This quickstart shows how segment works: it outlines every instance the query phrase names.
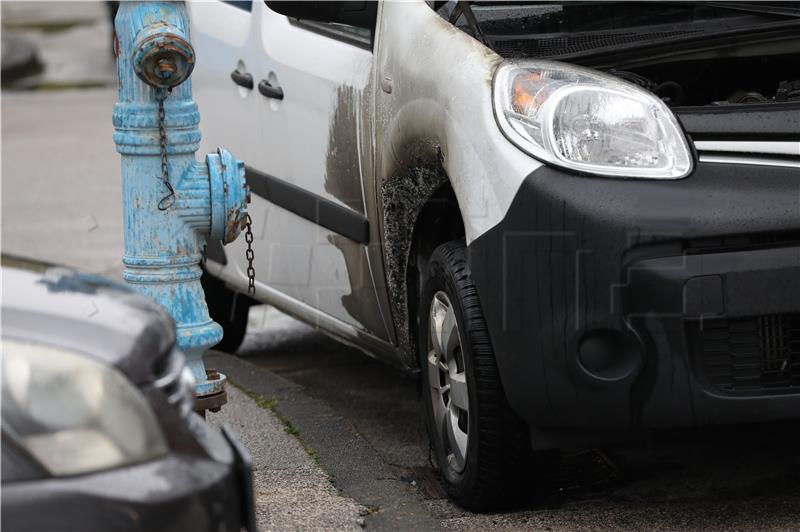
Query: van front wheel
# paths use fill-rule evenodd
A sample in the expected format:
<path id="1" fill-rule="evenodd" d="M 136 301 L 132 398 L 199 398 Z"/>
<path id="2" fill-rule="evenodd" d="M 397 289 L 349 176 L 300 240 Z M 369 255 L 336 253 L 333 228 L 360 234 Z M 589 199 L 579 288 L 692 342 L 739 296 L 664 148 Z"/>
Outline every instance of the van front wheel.
<path id="1" fill-rule="evenodd" d="M 418 346 L 423 387 L 422 391 L 428 431 L 435 458 L 447 492 L 456 503 L 469 510 L 484 511 L 513 507 L 526 495 L 525 483 L 532 485 L 528 476 L 531 460 L 530 435 L 527 427 L 509 407 L 504 393 L 476 288 L 471 278 L 464 241 L 454 241 L 440 245 L 431 256 L 420 300 Z"/>

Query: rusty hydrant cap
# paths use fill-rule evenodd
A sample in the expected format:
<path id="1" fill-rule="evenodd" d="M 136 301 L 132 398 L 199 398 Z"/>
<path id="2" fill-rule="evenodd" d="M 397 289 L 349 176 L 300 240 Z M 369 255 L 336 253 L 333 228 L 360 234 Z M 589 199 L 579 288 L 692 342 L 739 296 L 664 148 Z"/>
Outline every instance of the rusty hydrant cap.
<path id="1" fill-rule="evenodd" d="M 194 67 L 195 56 L 193 48 L 189 42 L 184 38 L 179 30 L 165 23 L 151 25 L 143 29 L 136 38 L 132 53 L 132 64 L 138 77 L 147 84 L 162 89 L 167 89 L 177 86 L 188 78 Z"/>

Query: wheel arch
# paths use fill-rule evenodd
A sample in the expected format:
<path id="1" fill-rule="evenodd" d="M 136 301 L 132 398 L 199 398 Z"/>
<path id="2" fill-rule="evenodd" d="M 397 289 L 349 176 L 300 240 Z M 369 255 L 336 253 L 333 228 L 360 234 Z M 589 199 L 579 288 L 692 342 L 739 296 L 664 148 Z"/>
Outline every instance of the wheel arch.
<path id="1" fill-rule="evenodd" d="M 384 212 L 384 238 L 383 255 L 387 288 L 390 294 L 390 304 L 401 355 L 405 364 L 411 367 L 417 367 L 416 347 L 416 318 L 419 292 L 428 260 L 436 248 L 442 243 L 464 237 L 464 223 L 458 199 L 451 183 L 441 164 L 409 167 L 402 178 L 387 181 L 382 189 Z"/>
<path id="2" fill-rule="evenodd" d="M 412 236 L 406 275 L 407 282 L 408 314 L 408 320 L 411 325 L 409 333 L 412 345 L 416 345 L 419 302 L 419 296 L 427 274 L 429 260 L 437 247 L 444 243 L 465 238 L 464 222 L 457 198 L 451 184 L 448 180 L 430 197 L 423 207 L 417 219 Z"/>

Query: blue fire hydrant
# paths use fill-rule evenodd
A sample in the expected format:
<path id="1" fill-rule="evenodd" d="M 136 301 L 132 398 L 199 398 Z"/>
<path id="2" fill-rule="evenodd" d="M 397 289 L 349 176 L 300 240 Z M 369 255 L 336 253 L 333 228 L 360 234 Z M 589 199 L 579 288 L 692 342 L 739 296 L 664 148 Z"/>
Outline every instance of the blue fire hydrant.
<path id="1" fill-rule="evenodd" d="M 189 40 L 189 24 L 184 2 L 122 2 L 115 21 L 118 86 L 118 100 L 114 109 L 115 142 L 122 159 L 124 234 L 124 279 L 135 289 L 153 298 L 170 312 L 176 324 L 178 346 L 185 354 L 196 381 L 197 409 L 215 409 L 225 402 L 225 376 L 214 372 L 208 376 L 201 356 L 222 339 L 222 327 L 210 319 L 200 279 L 203 248 L 207 240 L 234 241 L 246 223 L 249 192 L 244 180 L 244 164 L 225 149 L 207 155 L 202 163 L 195 161 L 200 139 L 198 107 L 192 96 L 190 75 L 195 61 L 194 51 Z"/>

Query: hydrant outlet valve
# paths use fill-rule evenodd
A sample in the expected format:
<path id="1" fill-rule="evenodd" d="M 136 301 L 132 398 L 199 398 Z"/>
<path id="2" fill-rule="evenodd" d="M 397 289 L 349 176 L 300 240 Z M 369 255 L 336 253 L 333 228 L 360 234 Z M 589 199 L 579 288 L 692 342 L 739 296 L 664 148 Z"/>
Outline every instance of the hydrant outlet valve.
<path id="1" fill-rule="evenodd" d="M 244 163 L 236 158 L 227 150 L 220 148 L 217 153 L 207 154 L 206 161 L 210 181 L 211 201 L 211 221 L 210 238 L 227 244 L 235 240 L 245 226 L 247 214 L 247 203 L 249 203 L 249 189 L 245 183 L 244 176 Z"/>

